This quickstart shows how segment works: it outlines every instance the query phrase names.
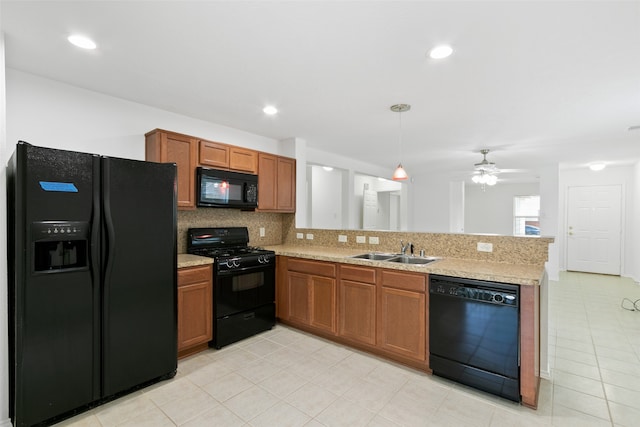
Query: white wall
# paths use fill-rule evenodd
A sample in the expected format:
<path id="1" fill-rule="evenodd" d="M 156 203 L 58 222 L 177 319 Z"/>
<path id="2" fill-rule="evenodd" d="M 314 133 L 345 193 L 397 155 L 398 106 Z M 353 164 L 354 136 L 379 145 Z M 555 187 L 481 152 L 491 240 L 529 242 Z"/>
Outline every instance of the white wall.
<path id="1" fill-rule="evenodd" d="M 335 169 L 331 171 L 324 170 L 321 166 L 312 165 L 308 167 L 311 171 L 311 179 L 310 181 L 311 195 L 308 191 L 306 196 L 311 198 L 311 227 L 315 228 L 330 229 L 341 229 L 343 224 L 342 219 L 342 188 L 343 174 L 341 170 Z"/>
<path id="2" fill-rule="evenodd" d="M 631 277 L 636 268 L 638 253 L 634 248 L 636 244 L 633 237 L 634 227 L 638 220 L 637 210 L 634 217 L 634 207 L 638 204 L 637 191 L 638 184 L 634 185 L 634 180 L 637 166 L 626 166 L 608 167 L 601 171 L 595 172 L 591 171 L 587 168 L 566 170 L 561 170 L 559 174 L 559 204 L 561 212 L 556 241 L 558 245 L 560 264 L 560 270 L 566 270 L 566 227 L 567 205 L 567 193 L 569 186 L 622 185 L 622 226 L 621 275 Z"/>
<path id="3" fill-rule="evenodd" d="M 0 209 L 0 226 L 3 230 L 0 234 L 0 247 L 3 248 L 0 260 L 0 331 L 4 331 L 0 334 L 0 426 L 10 426 L 9 413 L 9 400 L 8 385 L 9 381 L 8 364 L 8 355 L 9 351 L 7 334 L 8 328 L 7 299 L 7 259 L 5 250 L 7 243 L 5 228 L 6 230 L 6 175 L 4 168 L 8 160 L 7 154 L 6 133 L 5 81 L 5 68 L 4 61 L 5 55 L 4 34 L 0 26 L 0 166 Z"/>
<path id="4" fill-rule="evenodd" d="M 412 178 L 411 185 L 411 194 L 413 206 L 412 210 L 413 214 L 407 230 L 418 232 L 449 232 L 450 228 L 450 180 L 447 176 L 431 175 L 417 175 Z"/>
<path id="5" fill-rule="evenodd" d="M 541 234 L 545 236 L 555 237 L 555 242 L 549 245 L 549 251 L 548 260 L 546 264 L 546 269 L 550 280 L 559 281 L 559 260 L 558 227 L 560 220 L 559 175 L 559 164 L 554 164 L 543 169 L 540 174 L 540 192 L 541 196 L 540 203 L 540 222 Z"/>
<path id="6" fill-rule="evenodd" d="M 630 216 L 631 220 L 629 226 L 629 234 L 631 242 L 629 249 L 634 258 L 638 260 L 638 254 L 640 254 L 640 161 L 634 166 L 632 179 L 633 185 L 631 214 Z M 640 282 L 640 263 L 636 262 L 633 262 L 627 266 L 627 274 L 636 282 Z"/>
<path id="7" fill-rule="evenodd" d="M 59 148 L 134 159 L 144 159 L 144 133 L 159 128 L 281 155 L 282 145 L 278 141 L 227 127 L 195 119 L 60 83 L 8 68 L 6 72 L 7 88 L 7 133 L 8 149 L 12 152 L 18 140 L 24 140 L 34 145 Z"/>
<path id="8" fill-rule="evenodd" d="M 494 186 L 487 186 L 483 192 L 481 185 L 471 183 L 465 186 L 465 211 L 464 218 L 465 224 L 464 228 L 466 233 L 484 233 L 506 235 L 513 235 L 513 201 L 515 196 L 540 195 L 540 187 L 538 183 L 520 184 L 499 183 Z"/>

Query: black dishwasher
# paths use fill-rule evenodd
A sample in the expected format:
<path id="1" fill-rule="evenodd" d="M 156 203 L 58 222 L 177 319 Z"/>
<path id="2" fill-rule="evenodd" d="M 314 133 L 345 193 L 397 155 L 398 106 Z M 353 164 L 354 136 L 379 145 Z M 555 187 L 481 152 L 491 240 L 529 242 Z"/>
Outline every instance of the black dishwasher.
<path id="1" fill-rule="evenodd" d="M 429 275 L 430 303 L 429 307 L 430 367 L 433 373 L 514 401 L 520 401 L 519 372 L 519 286 L 515 285 L 436 275 Z"/>

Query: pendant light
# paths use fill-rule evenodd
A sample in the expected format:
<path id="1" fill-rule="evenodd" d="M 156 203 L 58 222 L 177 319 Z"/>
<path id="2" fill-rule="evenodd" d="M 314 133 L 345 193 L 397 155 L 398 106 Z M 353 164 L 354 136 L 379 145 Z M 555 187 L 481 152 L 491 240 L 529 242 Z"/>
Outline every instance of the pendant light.
<path id="1" fill-rule="evenodd" d="M 401 117 L 403 112 L 409 111 L 411 107 L 409 104 L 395 104 L 390 107 L 391 111 L 399 113 L 399 145 L 400 161 L 397 167 L 392 176 L 392 180 L 397 181 L 408 180 L 408 175 L 402 165 L 402 121 Z"/>

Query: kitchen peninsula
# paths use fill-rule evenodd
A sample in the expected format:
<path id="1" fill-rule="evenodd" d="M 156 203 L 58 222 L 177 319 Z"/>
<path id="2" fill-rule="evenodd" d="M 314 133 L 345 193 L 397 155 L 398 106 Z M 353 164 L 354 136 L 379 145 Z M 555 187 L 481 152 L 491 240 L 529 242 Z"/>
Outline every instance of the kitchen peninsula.
<path id="1" fill-rule="evenodd" d="M 546 329 L 541 333 L 541 292 L 546 299 L 547 276 L 544 265 L 552 238 L 542 237 L 535 238 L 480 235 L 314 230 L 292 229 L 282 244 L 267 247 L 278 254 L 277 275 L 277 315 L 281 322 L 319 336 L 381 356 L 430 373 L 429 362 L 429 303 L 428 276 L 432 274 L 520 285 L 520 392 L 522 405 L 537 408 L 542 341 L 544 361 L 546 357 Z M 409 264 L 353 258 L 354 255 L 372 252 L 399 253 L 400 239 L 409 240 L 427 255 L 441 258 L 436 261 L 423 265 Z M 337 243 L 339 234 L 348 234 L 347 242 L 355 242 L 355 234 L 379 237 L 379 244 Z M 491 243 L 493 251 L 489 253 L 477 251 L 477 243 Z M 300 234 L 314 233 L 314 240 L 296 238 Z M 546 318 L 546 306 L 542 314 Z"/>

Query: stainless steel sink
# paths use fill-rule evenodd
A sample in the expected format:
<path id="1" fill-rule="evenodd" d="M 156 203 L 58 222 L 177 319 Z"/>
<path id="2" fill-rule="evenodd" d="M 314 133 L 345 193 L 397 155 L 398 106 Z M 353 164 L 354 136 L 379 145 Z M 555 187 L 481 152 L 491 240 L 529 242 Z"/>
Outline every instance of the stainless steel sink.
<path id="1" fill-rule="evenodd" d="M 378 253 L 367 253 L 358 255 L 350 257 L 352 258 L 370 260 L 379 261 L 383 261 L 388 260 L 392 258 L 398 257 L 398 254 Z"/>
<path id="2" fill-rule="evenodd" d="M 403 255 L 399 254 L 381 253 L 366 253 L 353 256 L 351 258 L 361 259 L 375 261 L 379 261 L 399 263 L 409 264 L 416 265 L 422 265 L 431 263 L 432 262 L 441 259 L 437 257 L 423 257 Z"/>
<path id="3" fill-rule="evenodd" d="M 407 264 L 420 265 L 428 264 L 435 261 L 439 260 L 441 258 L 433 257 L 414 257 L 404 255 L 406 256 L 399 256 L 394 258 L 390 258 L 384 261 L 390 262 Z"/>

